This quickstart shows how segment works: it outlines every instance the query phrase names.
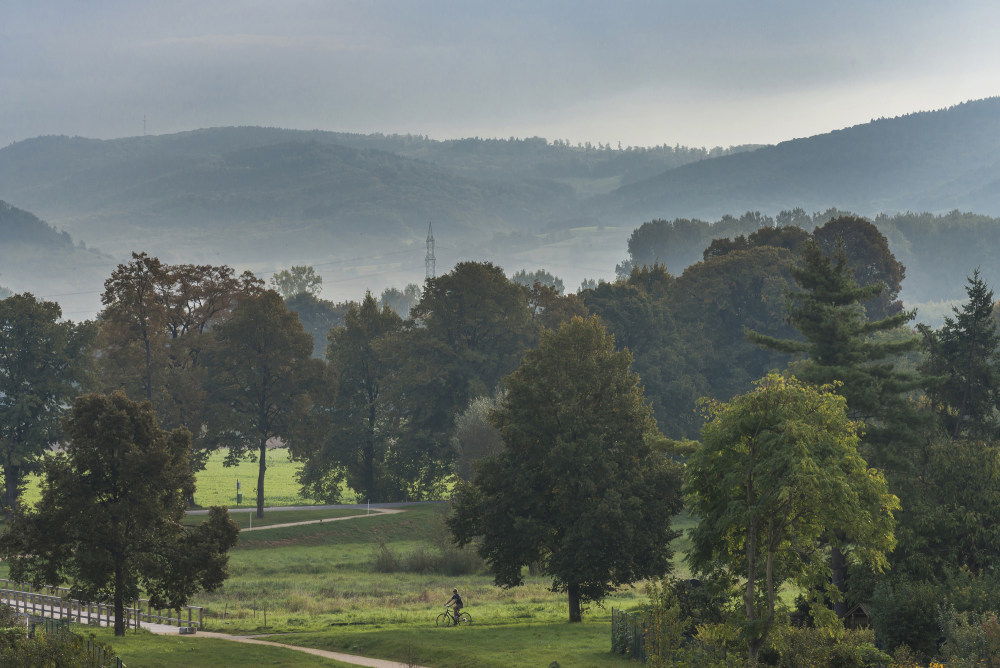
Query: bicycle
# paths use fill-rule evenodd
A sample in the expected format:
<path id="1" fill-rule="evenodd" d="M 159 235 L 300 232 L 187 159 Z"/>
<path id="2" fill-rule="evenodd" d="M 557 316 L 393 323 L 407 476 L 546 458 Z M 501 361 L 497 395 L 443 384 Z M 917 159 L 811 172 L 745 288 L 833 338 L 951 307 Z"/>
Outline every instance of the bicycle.
<path id="1" fill-rule="evenodd" d="M 436 621 L 436 626 L 470 625 L 472 624 L 472 619 L 470 614 L 466 612 L 462 612 L 456 617 L 450 606 L 445 606 L 445 611 L 437 616 Z"/>

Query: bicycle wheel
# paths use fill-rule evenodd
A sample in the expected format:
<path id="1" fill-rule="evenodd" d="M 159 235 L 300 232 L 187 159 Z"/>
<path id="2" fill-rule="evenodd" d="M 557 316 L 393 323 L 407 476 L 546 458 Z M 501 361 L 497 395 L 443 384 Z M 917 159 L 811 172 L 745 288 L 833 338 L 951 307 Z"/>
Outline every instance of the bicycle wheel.
<path id="1" fill-rule="evenodd" d="M 472 619 L 470 614 L 466 612 L 463 612 L 459 615 L 457 623 L 461 625 L 472 625 Z"/>
<path id="2" fill-rule="evenodd" d="M 437 616 L 436 621 L 436 626 L 451 626 L 451 617 L 446 613 L 442 613 Z"/>

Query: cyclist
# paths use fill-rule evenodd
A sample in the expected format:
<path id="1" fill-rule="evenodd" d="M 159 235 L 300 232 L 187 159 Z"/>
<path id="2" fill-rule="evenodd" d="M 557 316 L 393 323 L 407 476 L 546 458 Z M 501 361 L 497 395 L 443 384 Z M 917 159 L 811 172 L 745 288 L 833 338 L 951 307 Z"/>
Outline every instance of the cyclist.
<path id="1" fill-rule="evenodd" d="M 445 607 L 453 607 L 454 623 L 457 626 L 460 612 L 463 606 L 463 601 L 456 589 L 453 589 L 453 595 L 445 605 Z"/>

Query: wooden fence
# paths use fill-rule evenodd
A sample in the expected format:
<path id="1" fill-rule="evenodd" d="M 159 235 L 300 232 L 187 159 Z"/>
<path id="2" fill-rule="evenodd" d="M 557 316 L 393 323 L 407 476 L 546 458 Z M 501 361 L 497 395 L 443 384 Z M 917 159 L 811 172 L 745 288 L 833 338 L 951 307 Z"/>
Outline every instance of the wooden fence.
<path id="1" fill-rule="evenodd" d="M 24 615 L 69 620 L 77 623 L 101 626 L 112 626 L 114 622 L 114 607 L 108 604 L 84 602 L 69 598 L 69 589 L 61 587 L 46 587 L 34 588 L 29 584 L 0 579 L 0 600 Z M 203 608 L 194 606 L 186 606 L 182 609 L 174 610 L 153 609 L 147 599 L 140 599 L 125 606 L 126 628 L 139 628 L 142 622 L 201 629 L 203 625 Z"/>

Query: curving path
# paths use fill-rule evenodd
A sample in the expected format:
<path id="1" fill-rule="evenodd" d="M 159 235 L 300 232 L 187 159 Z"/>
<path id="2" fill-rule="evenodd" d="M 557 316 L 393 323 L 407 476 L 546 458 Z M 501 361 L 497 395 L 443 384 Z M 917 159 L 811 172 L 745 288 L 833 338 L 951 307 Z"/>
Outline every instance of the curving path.
<path id="1" fill-rule="evenodd" d="M 410 663 L 402 663 L 389 660 L 372 658 L 292 645 L 261 639 L 251 636 L 236 636 L 212 632 L 204 632 L 200 631 L 192 635 L 181 637 L 193 639 L 199 637 L 219 639 L 248 644 L 267 645 L 306 653 L 312 655 L 339 661 L 344 663 L 372 668 L 427 668 Z M 177 628 L 160 625 L 153 625 L 147 624 L 143 627 L 157 634 L 177 634 Z M 162 626 L 162 630 L 155 628 Z"/>

